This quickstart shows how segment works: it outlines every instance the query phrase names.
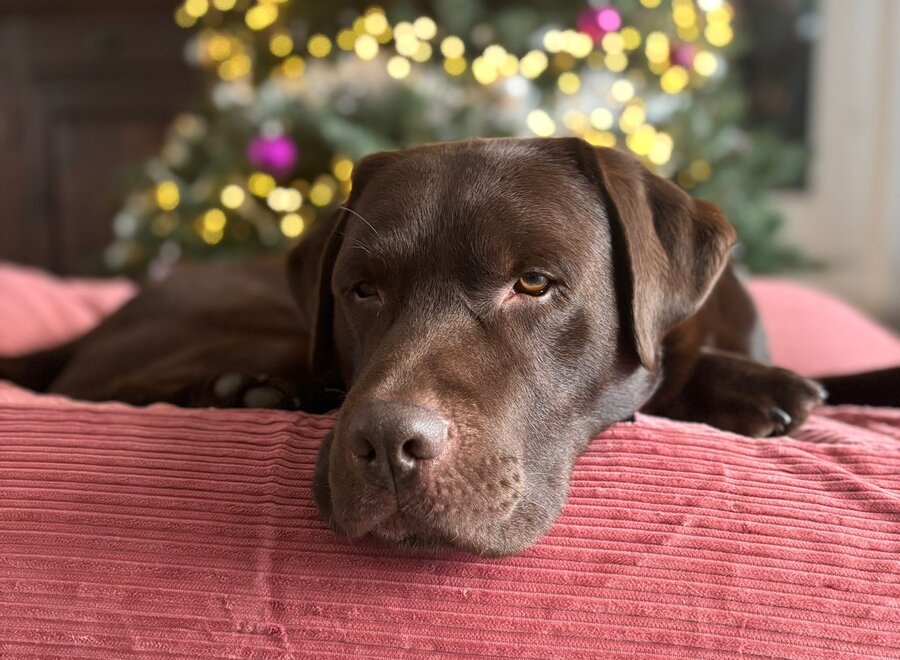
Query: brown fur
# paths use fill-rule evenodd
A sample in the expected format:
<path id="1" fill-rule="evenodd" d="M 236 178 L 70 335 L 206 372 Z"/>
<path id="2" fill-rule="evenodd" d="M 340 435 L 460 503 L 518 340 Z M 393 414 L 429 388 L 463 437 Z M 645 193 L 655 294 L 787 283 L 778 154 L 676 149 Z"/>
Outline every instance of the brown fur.
<path id="1" fill-rule="evenodd" d="M 753 305 L 727 262 L 735 232 L 712 205 L 693 199 L 622 151 L 595 149 L 577 139 L 503 140 L 441 144 L 366 157 L 355 172 L 352 196 L 332 221 L 315 228 L 289 256 L 287 279 L 277 260 L 187 267 L 162 284 L 153 285 L 92 332 L 66 346 L 25 358 L 0 360 L 0 373 L 36 388 L 84 399 L 205 406 L 265 405 L 321 411 L 343 403 L 335 430 L 322 445 L 315 481 L 316 498 L 325 519 L 339 532 L 354 536 L 370 533 L 396 544 L 502 554 L 518 551 L 535 541 L 554 520 L 563 504 L 573 463 L 595 433 L 642 410 L 756 436 L 787 432 L 801 424 L 823 395 L 818 385 L 787 371 L 767 366 L 764 343 Z M 545 297 L 534 297 L 513 291 L 518 276 L 539 269 L 555 282 Z M 414 457 L 404 434 L 416 436 Z"/>

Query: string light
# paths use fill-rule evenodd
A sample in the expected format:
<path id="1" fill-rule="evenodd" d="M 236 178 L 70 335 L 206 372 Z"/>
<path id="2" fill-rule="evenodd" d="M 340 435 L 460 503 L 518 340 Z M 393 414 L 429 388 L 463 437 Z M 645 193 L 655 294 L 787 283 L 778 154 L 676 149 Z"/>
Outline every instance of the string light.
<path id="1" fill-rule="evenodd" d="M 670 47 L 668 38 L 664 33 L 656 31 L 647 35 L 645 42 L 645 52 L 646 56 L 650 62 L 667 62 L 670 56 Z"/>
<path id="2" fill-rule="evenodd" d="M 409 60 L 404 57 L 398 55 L 389 59 L 387 65 L 387 71 L 390 76 L 396 79 L 402 79 L 409 75 L 411 68 Z"/>
<path id="3" fill-rule="evenodd" d="M 627 80 L 621 79 L 613 83 L 610 93 L 614 100 L 624 104 L 633 98 L 635 94 L 635 90 L 633 84 Z"/>
<path id="4" fill-rule="evenodd" d="M 366 15 L 364 22 L 365 31 L 372 36 L 378 36 L 385 32 L 388 28 L 388 23 L 384 14 L 379 11 L 374 11 Z"/>
<path id="5" fill-rule="evenodd" d="M 175 10 L 175 21 L 178 26 L 185 29 L 193 27 L 196 23 L 197 19 L 189 14 L 187 12 L 183 6 L 182 6 Z"/>
<path id="6" fill-rule="evenodd" d="M 251 193 L 258 197 L 267 197 L 276 186 L 276 182 L 272 176 L 266 173 L 260 172 L 254 172 L 248 179 L 248 188 Z"/>
<path id="7" fill-rule="evenodd" d="M 294 43 L 290 35 L 286 33 L 279 33 L 272 36 L 269 42 L 269 48 L 271 53 L 277 57 L 286 57 L 293 51 Z"/>
<path id="8" fill-rule="evenodd" d="M 627 134 L 635 132 L 643 123 L 645 119 L 645 110 L 638 104 L 631 104 L 622 113 L 619 119 L 619 126 L 622 131 Z"/>
<path id="9" fill-rule="evenodd" d="M 224 212 L 219 209 L 210 209 L 203 215 L 203 224 L 204 230 L 213 233 L 222 233 L 227 222 L 227 218 L 224 213 Z"/>
<path id="10" fill-rule="evenodd" d="M 326 35 L 318 33 L 311 36 L 307 43 L 307 50 L 313 57 L 320 58 L 324 58 L 328 56 L 333 48 L 330 40 Z"/>
<path id="11" fill-rule="evenodd" d="M 590 122 L 587 116 L 582 112 L 575 110 L 569 110 L 564 114 L 563 123 L 571 132 L 578 134 L 583 134 L 590 129 Z"/>
<path id="12" fill-rule="evenodd" d="M 465 52 L 465 44 L 458 36 L 447 36 L 441 43 L 440 49 L 442 54 L 449 59 L 461 58 Z"/>
<path id="13" fill-rule="evenodd" d="M 647 156 L 650 152 L 655 142 L 656 135 L 656 131 L 654 127 L 648 124 L 644 124 L 639 127 L 631 134 L 627 136 L 626 141 L 628 148 L 638 155 L 643 156 Z"/>
<path id="14" fill-rule="evenodd" d="M 653 143 L 647 156 L 652 163 L 658 166 L 665 165 L 670 160 L 674 146 L 674 142 L 669 134 L 662 132 L 657 132 Z"/>
<path id="15" fill-rule="evenodd" d="M 302 217 L 296 213 L 290 213 L 284 216 L 283 216 L 280 222 L 280 230 L 287 238 L 296 238 L 301 235 L 305 228 L 305 223 Z"/>
<path id="16" fill-rule="evenodd" d="M 494 82 L 498 77 L 497 69 L 493 66 L 483 57 L 479 55 L 472 63 L 472 72 L 477 82 L 483 85 L 488 85 Z"/>
<path id="17" fill-rule="evenodd" d="M 523 76 L 529 79 L 534 79 L 540 76 L 546 69 L 549 63 L 547 56 L 544 52 L 537 50 L 532 50 L 522 57 L 519 64 L 520 71 Z"/>
<path id="18" fill-rule="evenodd" d="M 706 182 L 712 175 L 712 169 L 710 164 L 704 160 L 696 160 L 690 165 L 689 172 L 694 179 L 699 182 Z"/>
<path id="19" fill-rule="evenodd" d="M 338 157 L 334 160 L 332 170 L 337 181 L 345 182 L 351 179 L 353 168 L 353 163 L 350 159 L 343 157 Z"/>
<path id="20" fill-rule="evenodd" d="M 531 111 L 527 116 L 526 123 L 529 129 L 536 135 L 540 137 L 551 137 L 556 131 L 556 126 L 554 120 L 543 110 L 537 109 Z"/>
<path id="21" fill-rule="evenodd" d="M 157 185 L 155 192 L 156 202 L 159 208 L 165 211 L 171 211 L 178 207 L 180 200 L 180 192 L 177 184 L 172 181 L 163 181 Z"/>
<path id="22" fill-rule="evenodd" d="M 678 94 L 686 87 L 689 81 L 689 75 L 686 68 L 676 65 L 668 69 L 660 78 L 660 86 L 662 90 L 668 94 Z"/>
<path id="23" fill-rule="evenodd" d="M 303 75 L 306 66 L 304 60 L 299 56 L 295 55 L 287 58 L 283 63 L 281 69 L 284 75 L 290 78 L 297 78 Z"/>
<path id="24" fill-rule="evenodd" d="M 431 58 L 433 50 L 430 44 L 426 42 L 419 42 L 415 51 L 411 56 L 414 61 L 422 63 L 426 62 Z"/>
<path id="25" fill-rule="evenodd" d="M 266 197 L 267 204 L 272 210 L 282 212 L 296 212 L 301 206 L 303 201 L 302 194 L 296 188 L 275 187 Z"/>
<path id="26" fill-rule="evenodd" d="M 696 72 L 702 76 L 709 77 L 715 74 L 718 68 L 718 61 L 715 55 L 714 55 L 708 51 L 701 51 L 696 54 L 693 62 L 693 66 Z"/>
<path id="27" fill-rule="evenodd" d="M 220 192 L 220 201 L 226 208 L 233 209 L 237 209 L 242 206 L 246 198 L 244 190 L 239 186 L 235 184 L 229 184 Z"/>
<path id="28" fill-rule="evenodd" d="M 733 39 L 733 31 L 730 25 L 726 23 L 710 23 L 706 28 L 704 32 L 705 39 L 712 45 L 719 47 L 726 47 Z"/>
<path id="29" fill-rule="evenodd" d="M 434 38 L 437 33 L 437 27 L 435 22 L 430 17 L 423 16 L 416 19 L 413 24 L 413 29 L 416 37 L 422 40 L 429 40 Z"/>
<path id="30" fill-rule="evenodd" d="M 623 53 L 609 53 L 604 58 L 604 65 L 611 71 L 617 73 L 624 71 L 627 67 L 628 63 L 628 57 Z"/>
<path id="31" fill-rule="evenodd" d="M 379 45 L 377 41 L 373 36 L 367 34 L 359 37 L 356 41 L 354 46 L 354 50 L 359 58 L 366 61 L 374 59 L 377 55 L 379 50 Z"/>
<path id="32" fill-rule="evenodd" d="M 564 38 L 562 32 L 555 29 L 551 29 L 544 35 L 543 42 L 544 48 L 551 53 L 558 53 L 562 51 L 564 44 Z"/>
<path id="33" fill-rule="evenodd" d="M 215 34 L 208 39 L 206 46 L 207 52 L 213 61 L 223 61 L 233 54 L 234 48 L 231 40 L 220 34 Z"/>
<path id="34" fill-rule="evenodd" d="M 241 78 L 249 74 L 252 68 L 252 61 L 248 55 L 244 53 L 240 53 L 222 62 L 218 68 L 218 74 L 224 80 L 229 81 Z"/>
<path id="35" fill-rule="evenodd" d="M 395 30 L 395 49 L 399 54 L 407 57 L 411 57 L 417 52 L 420 42 L 413 33 L 405 33 L 399 34 Z"/>
<path id="36" fill-rule="evenodd" d="M 600 147 L 614 147 L 617 141 L 615 135 L 608 131 L 597 131 L 591 130 L 584 135 L 584 139 L 592 145 Z"/>
<path id="37" fill-rule="evenodd" d="M 624 39 L 621 34 L 614 32 L 610 32 L 604 36 L 601 42 L 601 45 L 604 51 L 608 53 L 621 53 L 624 51 L 625 47 Z"/>
<path id="38" fill-rule="evenodd" d="M 570 72 L 565 72 L 559 76 L 557 83 L 560 90 L 565 94 L 572 95 L 578 92 L 581 87 L 581 82 L 580 78 L 576 73 Z"/>
<path id="39" fill-rule="evenodd" d="M 519 57 L 498 43 L 491 43 L 492 33 L 472 40 L 481 45 L 488 44 L 475 59 L 468 59 L 466 42 L 461 37 L 441 31 L 432 17 L 424 16 L 392 26 L 382 7 L 371 7 L 331 36 L 319 32 L 307 38 L 306 51 L 312 58 L 328 58 L 336 48 L 366 62 L 384 54 L 383 66 L 390 77 L 401 81 L 412 74 L 412 62 L 427 63 L 437 52 L 442 58 L 442 67 L 449 76 L 463 76 L 470 68 L 472 79 L 482 86 L 518 76 L 533 81 L 546 74 L 562 95 L 577 95 L 590 79 L 581 72 L 592 69 L 619 74 L 627 69 L 637 50 L 643 49 L 648 69 L 659 77 L 659 88 L 666 94 L 674 95 L 715 75 L 724 62 L 715 51 L 732 42 L 734 9 L 726 0 L 671 0 L 671 27 L 644 34 L 634 26 L 622 26 L 621 14 L 615 12 L 616 23 L 595 36 L 575 29 L 549 29 L 543 34 L 540 45 Z M 251 31 L 273 31 L 260 36 L 273 56 L 282 60 L 271 71 L 289 78 L 299 78 L 306 70 L 305 56 L 294 53 L 297 45 L 289 32 L 277 26 L 282 0 L 194 0 L 183 0 L 174 15 L 181 27 L 191 27 L 201 20 L 207 27 L 199 34 L 201 61 L 227 82 L 245 79 L 255 68 L 251 50 L 244 48 L 245 37 L 229 33 L 218 15 L 209 11 L 227 12 L 238 7 Z M 645 104 L 637 91 L 647 84 L 638 70 L 627 77 L 614 76 L 606 103 L 616 110 L 598 106 L 588 112 L 570 107 L 560 118 L 565 131 L 582 137 L 595 146 L 615 146 L 620 130 L 629 149 L 658 167 L 670 164 L 675 146 L 672 136 L 647 123 Z M 231 182 L 218 192 L 221 207 L 234 211 L 246 206 L 249 194 L 258 198 L 280 217 L 276 225 L 286 238 L 297 238 L 320 211 L 350 191 L 353 162 L 345 156 L 333 157 L 329 174 L 320 175 L 313 183 L 297 179 L 288 186 L 279 186 L 269 173 L 251 172 L 245 185 Z M 178 183 L 166 180 L 156 185 L 153 196 L 161 212 L 152 221 L 153 232 L 161 237 L 175 230 L 178 217 L 170 212 L 183 203 Z M 248 233 L 252 224 L 230 226 L 224 210 L 213 207 L 194 220 L 194 230 L 210 246 L 224 240 L 226 228 L 233 240 L 239 228 Z M 549 137 L 558 133 L 557 121 L 544 109 L 536 108 L 527 113 L 526 126 L 536 136 Z M 709 163 L 698 159 L 678 172 L 679 183 L 695 185 L 713 175 Z M 656 9 L 662 0 L 639 0 L 643 8 Z M 692 58 L 680 57 L 689 48 Z M 205 197 L 191 188 L 193 196 Z"/>
<path id="40" fill-rule="evenodd" d="M 614 125 L 614 117 L 611 111 L 606 108 L 595 108 L 590 115 L 590 122 L 595 128 L 604 131 L 609 130 Z"/>
<path id="41" fill-rule="evenodd" d="M 256 31 L 260 31 L 265 29 L 274 23 L 278 17 L 278 9 L 275 4 L 261 3 L 249 9 L 245 15 L 245 22 L 249 28 Z"/>
<path id="42" fill-rule="evenodd" d="M 209 4 L 208 0 L 186 0 L 183 6 L 186 14 L 195 19 L 203 17 L 209 11 Z"/>
<path id="43" fill-rule="evenodd" d="M 329 205 L 333 200 L 337 187 L 336 183 L 332 177 L 325 175 L 319 177 L 311 188 L 309 194 L 309 199 L 312 204 L 319 207 L 324 207 Z"/>
<path id="44" fill-rule="evenodd" d="M 357 36 L 353 30 L 341 29 L 338 34 L 335 41 L 340 50 L 349 51 L 353 50 Z"/>
<path id="45" fill-rule="evenodd" d="M 632 27 L 626 27 L 621 30 L 621 35 L 623 42 L 624 48 L 629 51 L 636 50 L 640 46 L 642 37 L 639 31 Z"/>
<path id="46" fill-rule="evenodd" d="M 446 59 L 443 66 L 445 71 L 452 76 L 460 76 L 466 71 L 467 63 L 464 57 L 454 58 Z"/>
<path id="47" fill-rule="evenodd" d="M 696 13 L 692 5 L 688 4 L 686 5 L 682 4 L 673 8 L 673 20 L 678 27 L 687 28 L 694 26 L 697 19 Z"/>

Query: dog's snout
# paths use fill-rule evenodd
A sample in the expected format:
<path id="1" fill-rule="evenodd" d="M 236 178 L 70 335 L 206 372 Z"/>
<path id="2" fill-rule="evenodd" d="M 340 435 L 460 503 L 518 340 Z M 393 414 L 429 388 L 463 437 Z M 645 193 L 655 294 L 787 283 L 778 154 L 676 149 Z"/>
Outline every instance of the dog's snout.
<path id="1" fill-rule="evenodd" d="M 449 433 L 449 422 L 440 415 L 423 407 L 387 402 L 374 402 L 365 405 L 353 414 L 349 429 L 349 450 L 361 460 L 369 474 L 379 481 L 408 475 L 418 470 L 423 462 L 439 458 L 446 449 Z"/>

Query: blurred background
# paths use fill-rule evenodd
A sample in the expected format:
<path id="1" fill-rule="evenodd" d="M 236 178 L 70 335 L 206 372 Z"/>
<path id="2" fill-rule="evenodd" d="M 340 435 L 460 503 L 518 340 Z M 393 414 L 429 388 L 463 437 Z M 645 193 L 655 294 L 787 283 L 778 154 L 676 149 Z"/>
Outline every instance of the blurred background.
<path id="1" fill-rule="evenodd" d="M 469 136 L 579 135 L 594 144 L 627 149 L 692 193 L 720 203 L 741 234 L 736 257 L 748 273 L 790 275 L 837 294 L 897 328 L 900 322 L 900 7 L 896 0 L 411 0 L 396 2 L 283 0 L 0 0 L 0 258 L 69 275 L 125 274 L 137 278 L 162 278 L 179 260 L 233 257 L 284 249 L 346 197 L 355 160 L 372 151 Z"/>

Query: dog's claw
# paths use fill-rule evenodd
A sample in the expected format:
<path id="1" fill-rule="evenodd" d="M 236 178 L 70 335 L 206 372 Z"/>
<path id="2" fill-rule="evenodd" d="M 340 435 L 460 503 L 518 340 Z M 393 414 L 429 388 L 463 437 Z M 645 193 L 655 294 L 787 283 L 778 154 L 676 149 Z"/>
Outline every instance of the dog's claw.
<path id="1" fill-rule="evenodd" d="M 284 407 L 285 403 L 285 396 L 280 390 L 272 386 L 266 385 L 249 389 L 244 393 L 243 400 L 244 406 L 248 408 L 266 408 L 275 409 Z"/>
<path id="2" fill-rule="evenodd" d="M 770 409 L 770 417 L 775 423 L 772 434 L 774 436 L 783 435 L 788 427 L 792 424 L 793 418 L 786 411 L 781 408 L 775 406 Z"/>
<path id="3" fill-rule="evenodd" d="M 234 397 L 245 384 L 245 377 L 238 373 L 226 373 L 217 378 L 213 386 L 213 393 L 218 399 L 225 400 Z"/>

